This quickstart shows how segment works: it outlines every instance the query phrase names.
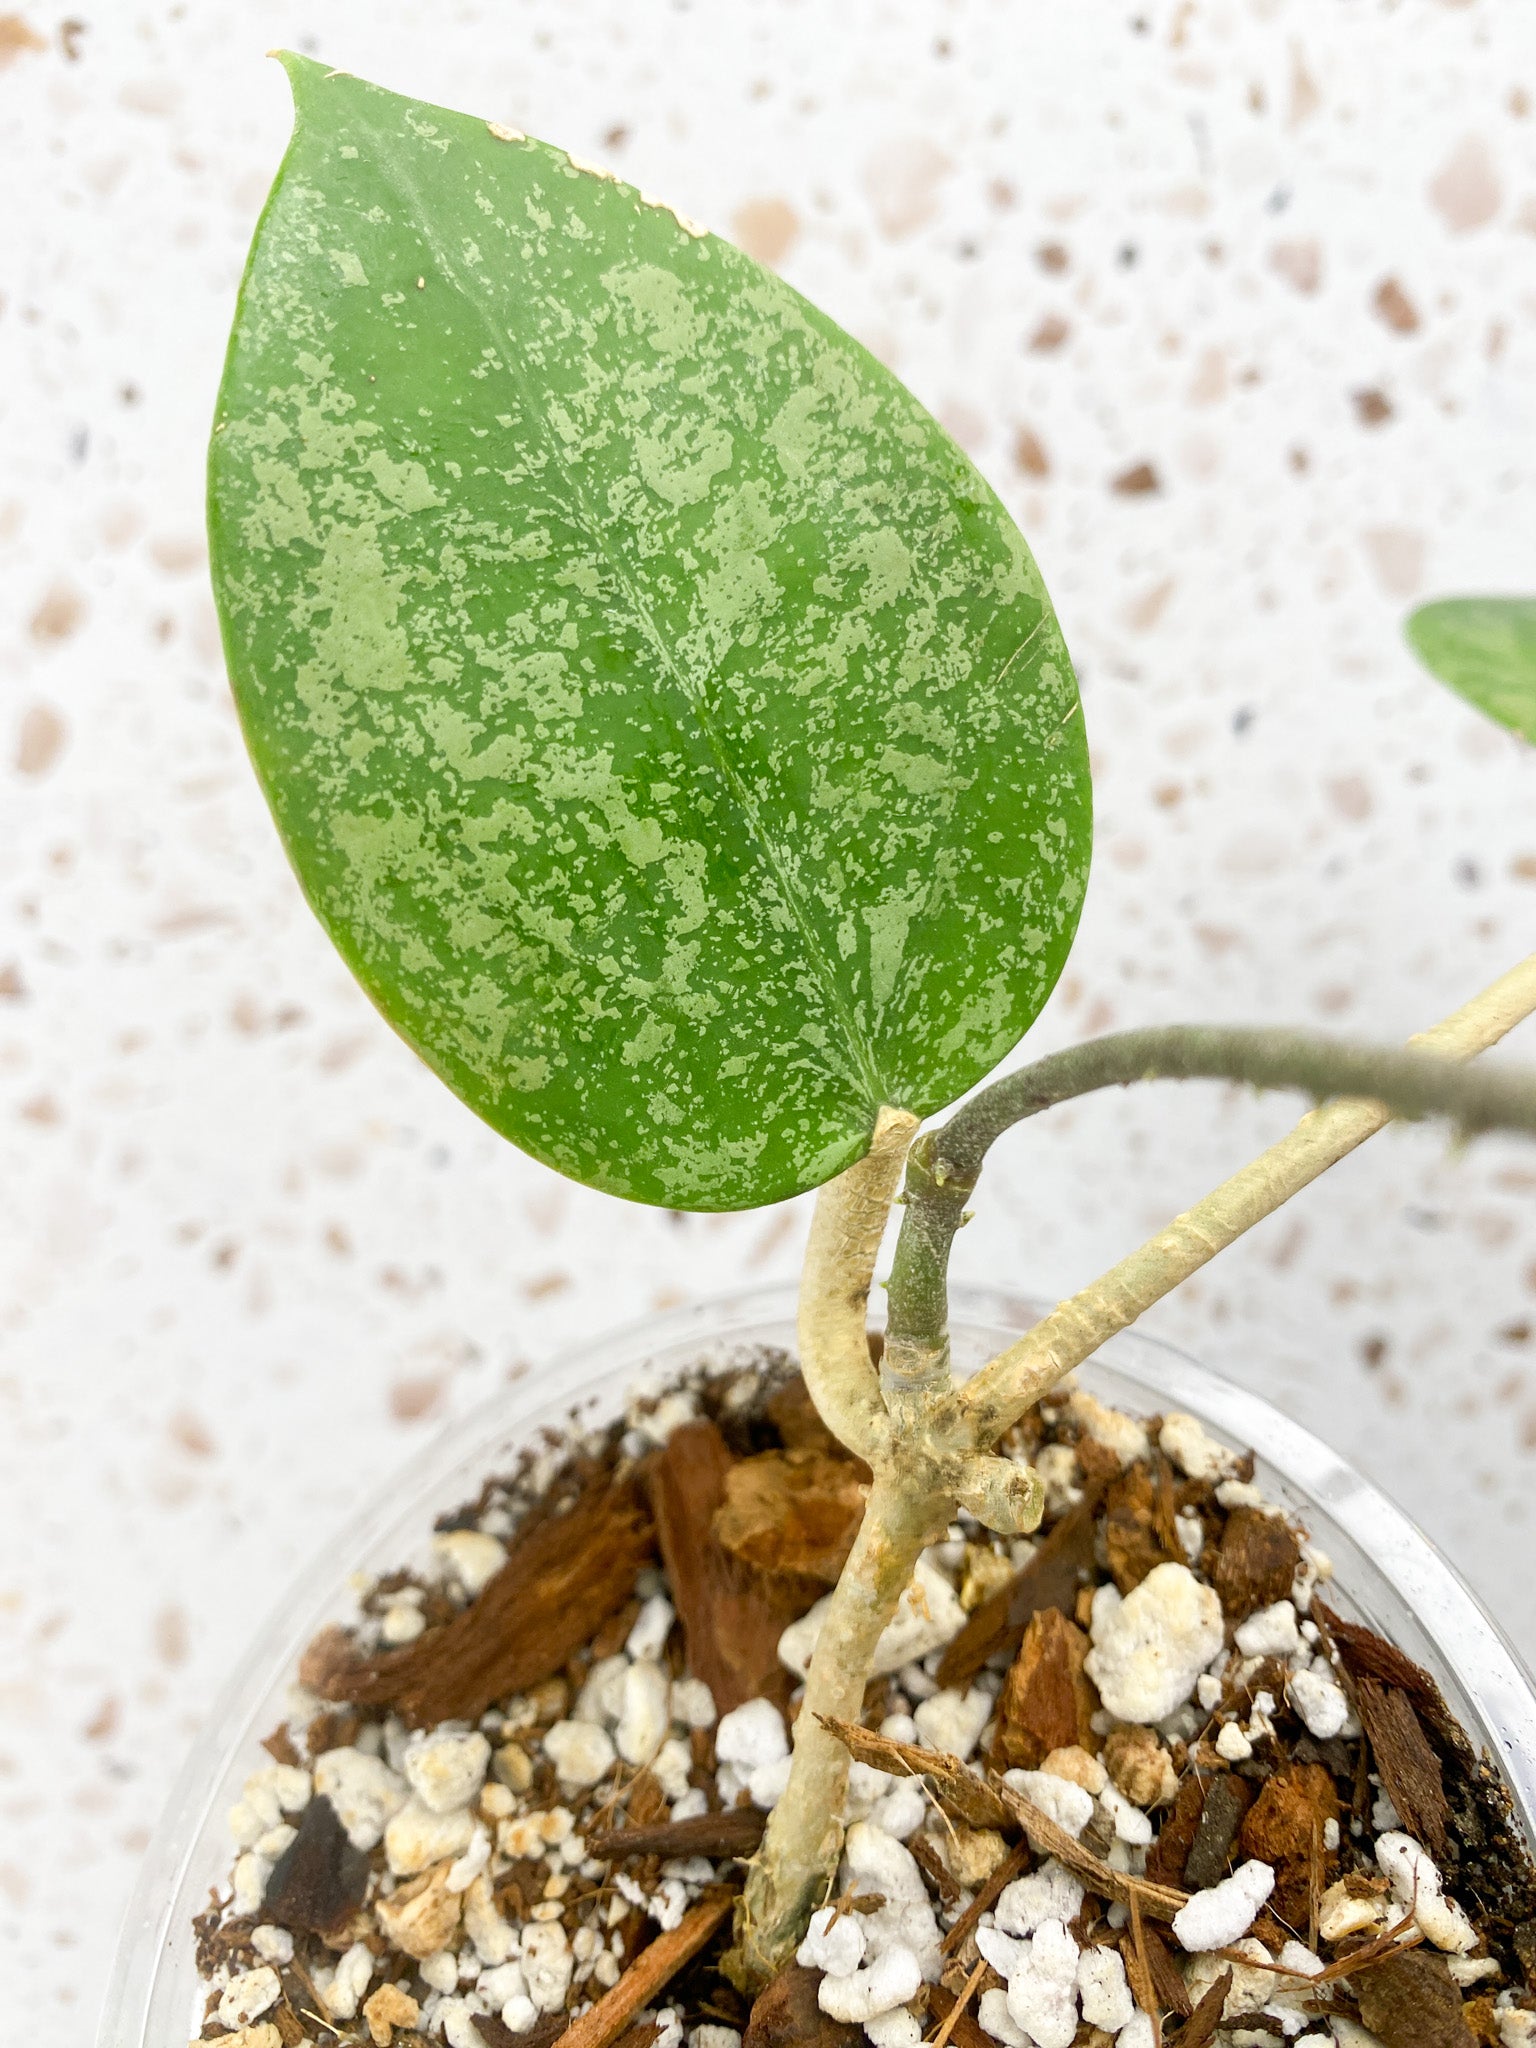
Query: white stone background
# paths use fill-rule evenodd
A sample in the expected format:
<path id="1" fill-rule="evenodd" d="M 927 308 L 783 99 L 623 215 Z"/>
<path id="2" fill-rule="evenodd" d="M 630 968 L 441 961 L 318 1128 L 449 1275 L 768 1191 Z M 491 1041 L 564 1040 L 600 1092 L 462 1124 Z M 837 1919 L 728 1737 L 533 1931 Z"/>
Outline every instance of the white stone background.
<path id="1" fill-rule="evenodd" d="M 222 671 L 200 537 L 203 442 L 244 248 L 286 134 L 285 84 L 263 50 L 286 41 L 384 83 L 507 121 L 601 160 L 755 250 L 878 351 L 944 419 L 1014 507 L 1038 554 L 1080 665 L 1098 771 L 1098 852 L 1078 951 L 1031 1047 L 1156 1019 L 1288 1020 L 1395 1038 L 1451 1009 L 1529 947 L 1536 900 L 1536 760 L 1428 682 L 1401 646 L 1401 615 L 1421 595 L 1536 579 L 1536 10 L 1515 0 L 715 0 L 200 1 L 27 4 L 0 19 L 0 538 L 3 542 L 0 980 L 0 1921 L 9 2037 L 88 2042 L 117 1917 L 167 1784 L 221 1675 L 298 1564 L 452 1414 L 589 1331 L 737 1283 L 793 1275 L 808 1211 L 676 1220 L 573 1189 L 483 1131 L 378 1021 L 300 902 L 245 762 Z M 1422 1519 L 1529 1654 L 1534 1648 L 1536 1161 L 1511 1141 L 1452 1157 L 1435 1133 L 1383 1136 L 1148 1319 L 1335 1441 Z M 1289 1123 L 1287 1103 L 1163 1087 L 1059 1112 L 1002 1149 L 957 1254 L 960 1274 L 1052 1291 L 1080 1284 Z M 1146 463 L 1158 489 L 1117 493 L 1112 480 Z"/>

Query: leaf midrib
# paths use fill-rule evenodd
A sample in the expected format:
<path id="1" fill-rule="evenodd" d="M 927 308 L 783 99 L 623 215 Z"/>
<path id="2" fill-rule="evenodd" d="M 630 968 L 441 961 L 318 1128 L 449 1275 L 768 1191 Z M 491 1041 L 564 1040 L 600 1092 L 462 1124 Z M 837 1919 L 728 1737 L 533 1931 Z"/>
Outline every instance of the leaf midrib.
<path id="1" fill-rule="evenodd" d="M 493 308 L 483 303 L 452 253 L 439 241 L 419 185 L 389 149 L 391 138 L 372 131 L 385 145 L 375 156 L 382 173 L 416 214 L 416 224 L 441 269 L 497 347 L 497 357 L 522 396 L 524 413 L 532 417 L 544 449 L 567 479 L 586 522 L 656 656 L 693 713 L 715 763 L 736 798 L 754 840 L 801 935 L 810 963 L 843 1027 L 846 1040 L 874 1108 L 887 1103 L 888 1095 L 870 1046 L 817 932 L 795 880 L 783 865 L 743 779 L 731 759 L 716 724 L 675 659 L 621 556 L 612 551 L 605 524 L 596 514 L 579 473 L 572 467 L 560 437 L 549 433 L 547 419 L 518 364 L 517 350 L 507 345 L 515 337 L 497 326 Z"/>

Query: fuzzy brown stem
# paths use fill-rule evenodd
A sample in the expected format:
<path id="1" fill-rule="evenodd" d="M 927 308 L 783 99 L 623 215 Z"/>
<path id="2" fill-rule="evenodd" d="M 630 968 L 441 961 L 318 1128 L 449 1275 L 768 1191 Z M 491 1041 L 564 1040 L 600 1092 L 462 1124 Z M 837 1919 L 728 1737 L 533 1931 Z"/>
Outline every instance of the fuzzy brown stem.
<path id="1" fill-rule="evenodd" d="M 974 1377 L 961 1396 L 981 1443 L 992 1443 L 1069 1371 L 1205 1263 L 1391 1121 L 1393 1113 L 1380 1102 L 1341 1099 L 1308 1114 L 1293 1131 L 1083 1291 L 1064 1302 Z M 1466 1059 L 1494 1044 L 1536 1009 L 1536 955 L 1532 955 L 1452 1016 L 1410 1040 L 1411 1046 L 1452 1059 Z"/>

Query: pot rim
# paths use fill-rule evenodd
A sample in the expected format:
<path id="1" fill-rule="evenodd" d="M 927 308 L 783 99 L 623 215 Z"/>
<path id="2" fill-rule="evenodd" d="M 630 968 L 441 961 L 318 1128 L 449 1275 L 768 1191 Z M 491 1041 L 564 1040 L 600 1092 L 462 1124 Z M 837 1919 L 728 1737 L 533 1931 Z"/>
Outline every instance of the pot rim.
<path id="1" fill-rule="evenodd" d="M 291 1674 L 304 1645 L 335 1610 L 339 1590 L 361 1558 L 430 1511 L 431 1498 L 470 1460 L 493 1460 L 498 1438 L 528 1439 L 542 1426 L 566 1423 L 620 1373 L 633 1384 L 656 1354 L 711 1348 L 766 1336 L 769 1324 L 794 1330 L 795 1283 L 770 1282 L 636 1319 L 562 1349 L 536 1374 L 536 1384 L 559 1392 L 529 1401 L 531 1370 L 446 1426 L 320 1545 L 257 1630 L 221 1688 L 164 1804 L 124 1915 L 98 2028 L 98 2048 L 142 2048 L 161 1963 L 169 1952 L 177 1918 L 201 1908 L 185 1896 L 210 1807 L 238 1757 L 254 1742 L 252 1703 L 270 1691 L 275 1673 Z M 1152 1413 L 1185 1407 L 1235 1445 L 1254 1448 L 1263 1490 L 1299 1515 L 1325 1513 L 1343 1604 L 1359 1609 L 1358 1566 L 1380 1582 L 1401 1608 L 1386 1631 L 1411 1654 L 1426 1652 L 1458 1718 L 1491 1746 L 1528 1840 L 1536 1843 L 1536 1680 L 1483 1602 L 1407 1513 L 1319 1438 L 1270 1403 L 1170 1344 L 1130 1328 L 1112 1338 L 1078 1371 L 1110 1382 L 1110 1399 L 1139 1398 Z M 958 1371 L 966 1370 L 962 1337 L 978 1348 L 975 1362 L 1004 1347 L 1055 1304 L 1021 1290 L 956 1282 L 950 1294 Z M 877 1289 L 870 1303 L 872 1327 L 884 1321 L 884 1294 Z M 1339 1559 L 1340 1535 L 1352 1557 Z"/>

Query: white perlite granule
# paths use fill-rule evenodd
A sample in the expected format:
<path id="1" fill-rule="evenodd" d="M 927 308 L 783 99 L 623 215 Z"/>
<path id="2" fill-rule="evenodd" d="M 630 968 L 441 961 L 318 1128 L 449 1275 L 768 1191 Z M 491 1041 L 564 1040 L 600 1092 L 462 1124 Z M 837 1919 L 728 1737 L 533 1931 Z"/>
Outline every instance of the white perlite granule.
<path id="1" fill-rule="evenodd" d="M 1253 1754 L 1253 1744 L 1235 1720 L 1222 1724 L 1214 1745 L 1219 1755 L 1226 1761 L 1235 1763 L 1247 1760 Z"/>
<path id="2" fill-rule="evenodd" d="M 230 2028 L 242 2028 L 271 2008 L 281 1996 L 281 1985 L 276 1971 L 266 1964 L 232 1978 L 221 1997 L 218 2010 L 221 2023 Z"/>
<path id="3" fill-rule="evenodd" d="M 543 1738 L 544 1750 L 554 1764 L 562 1785 L 575 1789 L 583 1789 L 597 1783 L 612 1768 L 616 1753 L 612 1739 L 603 1728 L 586 1722 L 564 1721 L 553 1724 Z"/>
<path id="4" fill-rule="evenodd" d="M 993 1702 L 990 1696 L 977 1687 L 963 1693 L 953 1689 L 942 1691 L 917 1705 L 913 1714 L 914 1737 L 925 1746 L 966 1759 L 970 1757 L 993 1711 Z"/>
<path id="5" fill-rule="evenodd" d="M 1116 1949 L 1101 1947 L 1088 1950 L 1079 1958 L 1077 1980 L 1083 2021 L 1116 2035 L 1134 2017 L 1135 2007 L 1121 1955 Z"/>
<path id="6" fill-rule="evenodd" d="M 873 1676 L 887 1675 L 948 1645 L 963 1627 L 966 1618 L 954 1586 L 924 1551 L 893 1617 L 878 1640 L 871 1668 Z M 804 1680 L 832 1598 L 829 1593 L 783 1632 L 779 1644 L 779 1660 L 798 1677 Z"/>
<path id="7" fill-rule="evenodd" d="M 995 1910 L 996 1925 L 1007 1934 L 1020 1937 L 1032 1934 L 1048 1920 L 1055 1919 L 1069 1925 L 1081 1910 L 1085 1894 L 1082 1883 L 1052 1858 L 1036 1870 L 1006 1886 L 997 1899 Z"/>
<path id="8" fill-rule="evenodd" d="M 385 1831 L 384 1840 L 390 1871 L 397 1876 L 412 1876 L 445 1859 L 456 1859 L 468 1849 L 474 1836 L 475 1818 L 466 1807 L 439 1815 L 414 1797 L 390 1821 Z"/>
<path id="9" fill-rule="evenodd" d="M 1080 1956 L 1078 1944 L 1061 1921 L 1046 1921 L 1029 1941 L 1021 1945 L 1008 1981 L 1007 2005 L 1011 2017 L 1040 2048 L 1070 2048 L 1076 2035 L 1078 2014 L 1077 1981 Z"/>
<path id="10" fill-rule="evenodd" d="M 873 2016 L 863 2023 L 865 2036 L 874 2048 L 920 2048 L 924 2038 L 922 2023 L 907 2007 L 898 2007 L 885 2013 Z"/>
<path id="11" fill-rule="evenodd" d="M 777 1762 L 789 1755 L 789 1742 L 783 1718 L 778 1708 L 768 1698 L 751 1699 L 720 1718 L 716 1729 L 715 1752 L 717 1764 L 733 1766 L 744 1779 L 760 1766 Z"/>
<path id="12" fill-rule="evenodd" d="M 1198 1481 L 1217 1482 L 1223 1480 L 1235 1469 L 1237 1462 L 1235 1454 L 1208 1434 L 1198 1419 L 1185 1413 L 1175 1412 L 1165 1417 L 1159 1436 L 1159 1448 L 1190 1478 Z"/>
<path id="13" fill-rule="evenodd" d="M 1084 1665 L 1097 1686 L 1107 1711 L 1119 1720 L 1141 1724 L 1160 1722 L 1191 1698 L 1199 1677 L 1224 1646 L 1224 1624 L 1219 1597 L 1184 1565 L 1167 1562 L 1156 1567 L 1123 1599 L 1113 1585 L 1100 1586 L 1093 1598 L 1091 1628 L 1093 1644 Z"/>
<path id="14" fill-rule="evenodd" d="M 1080 1836 L 1093 1816 L 1095 1804 L 1094 1797 L 1078 1784 L 1049 1772 L 1012 1769 L 1004 1774 L 1003 1784 L 1036 1806 L 1074 1838 Z"/>
<path id="15" fill-rule="evenodd" d="M 1284 1599 L 1253 1614 L 1236 1629 L 1234 1639 L 1238 1652 L 1245 1657 L 1289 1656 L 1301 1648 L 1296 1609 L 1290 1599 Z"/>
<path id="16" fill-rule="evenodd" d="M 1339 1735 L 1349 1717 L 1348 1701 L 1342 1689 L 1330 1676 L 1314 1668 L 1291 1673 L 1286 1686 L 1293 1707 L 1311 1735 L 1322 1742 Z"/>
<path id="17" fill-rule="evenodd" d="M 1228 1947 L 1245 1935 L 1275 1886 L 1275 1872 L 1269 1865 L 1251 1859 L 1220 1884 L 1196 1893 L 1176 1915 L 1172 1923 L 1174 1934 L 1186 1952 L 1197 1953 Z"/>
<path id="18" fill-rule="evenodd" d="M 904 1945 L 897 1942 L 884 1950 L 868 1967 L 856 1970 L 845 1976 L 824 1975 L 818 1989 L 818 2004 L 830 2017 L 847 2022 L 860 2023 L 902 2005 L 915 1996 L 924 1979 L 917 1957 Z"/>
<path id="19" fill-rule="evenodd" d="M 632 1664 L 624 1674 L 620 1711 L 614 1734 L 615 1747 L 625 1763 L 636 1768 L 649 1764 L 658 1752 L 670 1728 L 670 1678 L 658 1663 L 649 1659 Z"/>
<path id="20" fill-rule="evenodd" d="M 463 1733 L 444 1727 L 411 1737 L 405 1748 L 401 1769 L 417 1798 L 435 1814 L 447 1814 L 468 1806 L 480 1791 L 490 1759 L 490 1744 L 480 1732 Z"/>
<path id="21" fill-rule="evenodd" d="M 1113 1452 L 1124 1467 L 1147 1458 L 1150 1448 L 1148 1434 L 1144 1425 L 1123 1411 L 1107 1406 L 1085 1390 L 1076 1389 L 1069 1396 L 1068 1411 L 1086 1434 Z"/>
<path id="22" fill-rule="evenodd" d="M 859 1916 L 827 1907 L 819 1910 L 813 1915 L 806 1934 L 797 1951 L 797 1960 L 802 1966 L 821 1970 L 829 1976 L 848 1977 L 863 1964 L 865 1941 Z"/>
<path id="23" fill-rule="evenodd" d="M 1476 1947 L 1479 1939 L 1462 1907 L 1443 1895 L 1443 1880 L 1438 1866 L 1418 1842 L 1402 1831 L 1382 1833 L 1374 1846 L 1378 1866 L 1391 1883 L 1395 1897 L 1405 1909 L 1411 1909 L 1427 1940 L 1443 1952 L 1466 1954 Z"/>
<path id="24" fill-rule="evenodd" d="M 411 1793 L 404 1779 L 378 1759 L 350 1746 L 323 1752 L 314 1765 L 314 1790 L 329 1799 L 354 1848 L 367 1852 L 377 1846 L 391 1817 L 405 1805 Z"/>
<path id="25" fill-rule="evenodd" d="M 506 1562 L 507 1552 L 500 1540 L 476 1530 L 459 1530 L 439 1534 L 434 1539 L 433 1548 L 451 1575 L 471 1597 L 478 1595 Z"/>

